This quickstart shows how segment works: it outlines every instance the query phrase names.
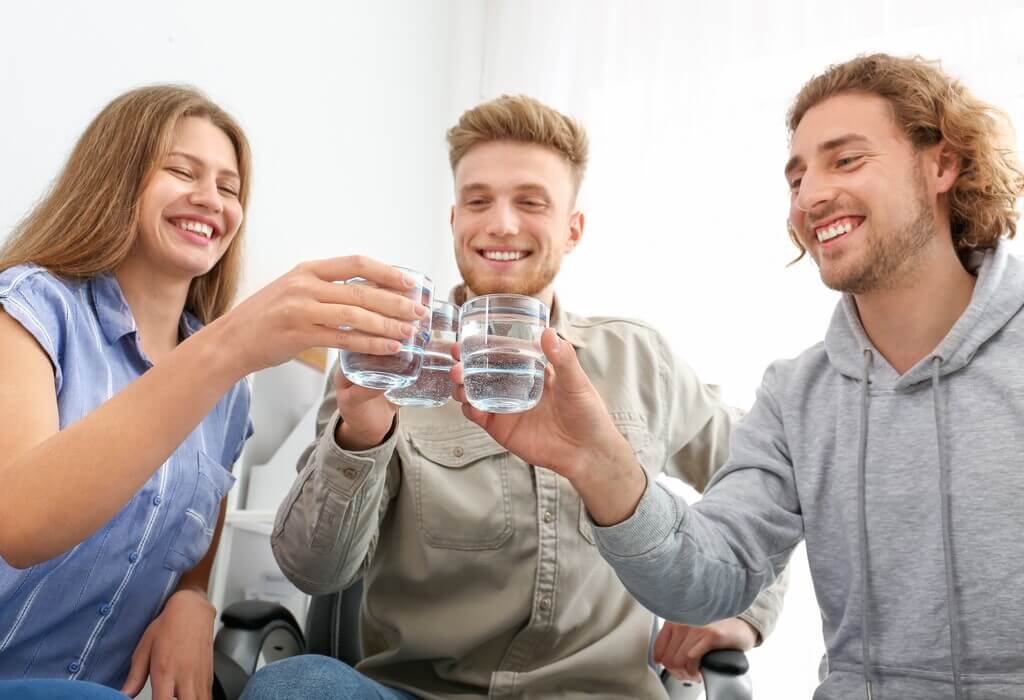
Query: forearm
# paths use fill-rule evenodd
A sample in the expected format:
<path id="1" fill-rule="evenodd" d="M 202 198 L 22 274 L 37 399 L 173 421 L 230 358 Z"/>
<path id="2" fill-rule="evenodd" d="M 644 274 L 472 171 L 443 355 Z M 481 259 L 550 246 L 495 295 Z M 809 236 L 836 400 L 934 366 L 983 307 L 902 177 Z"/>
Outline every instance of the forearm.
<path id="1" fill-rule="evenodd" d="M 705 625 L 714 621 L 736 616 L 748 609 L 757 595 L 775 578 L 769 561 L 766 566 L 752 563 L 754 557 L 741 559 L 736 552 L 742 549 L 741 542 L 690 509 L 682 498 L 654 483 L 649 485 L 631 518 L 614 526 L 594 528 L 601 553 L 612 566 L 629 591 L 646 607 L 667 620 L 692 625 Z"/>
<path id="2" fill-rule="evenodd" d="M 634 512 L 647 486 L 647 476 L 628 443 L 622 436 L 615 432 L 611 439 L 587 452 L 580 454 L 580 466 L 572 469 L 574 476 L 572 483 L 595 523 L 601 526 L 610 526 L 628 519 Z"/>
<path id="3" fill-rule="evenodd" d="M 53 435 L 0 468 L 0 504 L 3 557 L 9 563 L 23 568 L 52 558 L 89 537 L 120 510 L 196 427 L 226 391 L 243 376 L 223 348 L 230 347 L 212 326 L 190 337 L 149 371 L 79 421 Z"/>
<path id="4" fill-rule="evenodd" d="M 307 452 L 306 460 L 285 500 L 279 508 L 272 538 L 272 547 L 277 561 L 282 570 L 295 585 L 307 593 L 320 594 L 343 589 L 358 577 L 376 542 L 380 522 L 389 502 L 388 473 L 398 467 L 392 464 L 397 438 L 393 432 L 382 445 L 362 452 L 348 452 L 338 446 L 334 439 L 337 416 L 322 429 L 314 449 Z"/>

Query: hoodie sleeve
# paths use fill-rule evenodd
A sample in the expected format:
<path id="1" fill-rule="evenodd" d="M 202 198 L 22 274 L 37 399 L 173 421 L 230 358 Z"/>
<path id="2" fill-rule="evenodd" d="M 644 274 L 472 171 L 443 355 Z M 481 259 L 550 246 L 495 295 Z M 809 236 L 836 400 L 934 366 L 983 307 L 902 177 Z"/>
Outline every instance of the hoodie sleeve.
<path id="1" fill-rule="evenodd" d="M 646 607 L 665 619 L 699 626 L 744 613 L 783 570 L 793 549 L 803 537 L 803 523 L 780 408 L 771 389 L 775 371 L 769 369 L 751 412 L 737 426 L 731 441 L 731 455 L 726 465 L 715 474 L 702 500 L 693 506 L 655 482 L 650 482 L 632 517 L 608 528 L 593 527 L 601 551 L 630 592 Z"/>

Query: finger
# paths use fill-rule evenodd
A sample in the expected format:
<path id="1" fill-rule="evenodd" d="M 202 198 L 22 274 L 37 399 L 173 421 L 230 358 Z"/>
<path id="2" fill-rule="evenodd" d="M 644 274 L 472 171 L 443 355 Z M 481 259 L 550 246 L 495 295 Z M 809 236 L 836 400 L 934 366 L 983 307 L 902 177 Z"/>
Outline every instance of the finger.
<path id="1" fill-rule="evenodd" d="M 712 650 L 714 640 L 711 635 L 704 635 L 692 646 L 688 653 L 689 660 L 687 664 L 687 670 L 695 675 L 700 675 L 700 667 L 703 656 Z"/>
<path id="2" fill-rule="evenodd" d="M 152 700 L 172 700 L 174 693 L 174 677 L 164 669 L 156 667 L 152 669 L 150 677 L 152 689 Z"/>
<path id="3" fill-rule="evenodd" d="M 464 386 L 464 367 L 458 357 L 454 357 L 455 361 L 450 371 L 450 376 L 453 382 L 457 386 Z"/>
<path id="4" fill-rule="evenodd" d="M 401 342 L 392 339 L 369 335 L 356 331 L 348 331 L 320 326 L 316 326 L 303 334 L 303 346 L 308 347 L 331 347 L 356 352 L 378 355 L 388 355 L 396 353 L 401 349 Z"/>
<path id="5" fill-rule="evenodd" d="M 451 349 L 451 353 L 453 358 L 456 363 L 461 363 L 461 343 L 454 343 Z"/>
<path id="6" fill-rule="evenodd" d="M 673 651 L 671 658 L 671 667 L 678 669 L 684 669 L 689 659 L 688 652 L 695 642 L 700 629 L 691 627 L 683 627 L 680 631 L 680 639 L 678 644 Z"/>
<path id="7" fill-rule="evenodd" d="M 656 663 L 660 663 L 672 634 L 672 628 L 670 624 L 665 624 L 660 629 L 652 649 L 652 657 Z"/>
<path id="8" fill-rule="evenodd" d="M 430 310 L 422 302 L 422 293 L 418 290 L 396 290 L 392 288 L 375 287 L 365 283 L 353 283 L 343 284 L 318 282 L 314 285 L 314 298 L 319 302 L 354 306 L 387 316 L 407 320 L 416 320 L 425 317 Z"/>
<path id="9" fill-rule="evenodd" d="M 490 414 L 479 410 L 473 407 L 467 402 L 462 402 L 462 411 L 464 416 L 486 430 L 487 425 Z"/>
<path id="10" fill-rule="evenodd" d="M 675 625 L 667 625 L 663 629 L 667 630 L 660 659 L 660 663 L 668 668 L 672 668 L 673 658 L 679 646 L 685 638 L 685 628 Z"/>
<path id="11" fill-rule="evenodd" d="M 416 325 L 412 322 L 398 320 L 372 312 L 358 306 L 316 302 L 310 302 L 308 309 L 308 317 L 312 323 L 334 328 L 344 327 L 367 334 L 402 340 L 412 337 L 416 332 Z"/>
<path id="12" fill-rule="evenodd" d="M 313 274 L 323 280 L 330 282 L 343 281 L 356 277 L 361 277 L 372 281 L 384 287 L 408 290 L 416 286 L 416 281 L 406 273 L 391 266 L 366 256 L 356 255 L 310 261 L 304 264 Z"/>
<path id="13" fill-rule="evenodd" d="M 339 402 L 348 408 L 353 408 L 361 405 L 378 398 L 384 395 L 385 391 L 383 390 L 369 388 L 350 383 L 350 387 L 339 393 Z"/>
<path id="14" fill-rule="evenodd" d="M 132 657 L 131 666 L 121 692 L 131 697 L 138 695 L 145 685 L 148 676 L 151 645 L 151 635 L 144 635 Z"/>
<path id="15" fill-rule="evenodd" d="M 579 363 L 574 349 L 570 343 L 559 338 L 554 329 L 548 328 L 544 332 L 541 339 L 541 345 L 544 352 L 555 372 L 559 389 L 567 392 L 583 391 L 590 388 L 590 382 Z"/>

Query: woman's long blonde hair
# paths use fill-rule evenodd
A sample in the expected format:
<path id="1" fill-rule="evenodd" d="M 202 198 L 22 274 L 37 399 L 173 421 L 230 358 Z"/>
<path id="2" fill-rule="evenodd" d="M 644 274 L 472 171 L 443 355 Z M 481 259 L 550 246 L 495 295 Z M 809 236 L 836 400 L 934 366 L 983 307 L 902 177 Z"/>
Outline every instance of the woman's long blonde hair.
<path id="1" fill-rule="evenodd" d="M 240 178 L 239 202 L 246 211 L 250 189 L 251 153 L 244 132 L 231 116 L 194 87 L 175 85 L 155 85 L 136 89 L 119 96 L 104 108 L 79 139 L 61 173 L 40 203 L 20 222 L 0 250 L 0 270 L 25 263 L 34 263 L 61 277 L 84 278 L 114 271 L 127 257 L 138 237 L 140 196 L 171 150 L 176 126 L 184 117 L 206 118 L 226 134 L 234 146 Z M 192 280 L 185 308 L 206 324 L 228 311 L 238 288 L 242 266 L 244 220 L 238 232 L 218 263 L 206 274 Z"/>

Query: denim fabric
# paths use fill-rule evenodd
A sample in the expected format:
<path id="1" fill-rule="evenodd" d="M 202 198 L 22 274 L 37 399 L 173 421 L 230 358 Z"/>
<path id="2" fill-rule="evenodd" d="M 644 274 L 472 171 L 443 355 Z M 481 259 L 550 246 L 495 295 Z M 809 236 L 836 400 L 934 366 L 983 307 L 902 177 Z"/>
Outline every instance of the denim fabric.
<path id="1" fill-rule="evenodd" d="M 108 687 L 90 682 L 59 680 L 21 680 L 17 681 L 0 681 L 0 700 L 124 700 L 127 696 Z"/>
<path id="2" fill-rule="evenodd" d="M 347 700 L 416 700 L 416 695 L 383 685 L 363 675 L 343 662 L 329 657 L 318 655 L 304 655 L 283 660 L 263 667 L 249 681 L 242 696 L 242 700 L 331 700 L 343 698 Z"/>

